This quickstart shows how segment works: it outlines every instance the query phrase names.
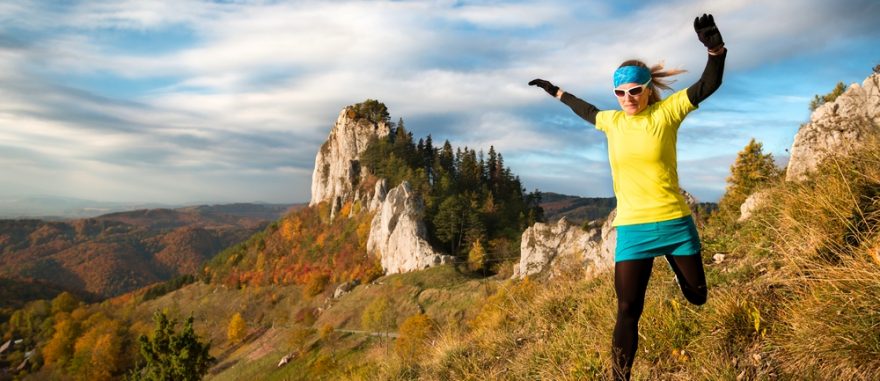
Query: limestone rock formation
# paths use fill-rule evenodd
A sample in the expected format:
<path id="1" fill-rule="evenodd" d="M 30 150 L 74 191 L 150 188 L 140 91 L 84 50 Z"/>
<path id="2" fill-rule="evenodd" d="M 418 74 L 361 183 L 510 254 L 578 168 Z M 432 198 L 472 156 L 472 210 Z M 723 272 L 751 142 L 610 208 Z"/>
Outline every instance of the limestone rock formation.
<path id="1" fill-rule="evenodd" d="M 446 263 L 451 263 L 453 257 L 436 252 L 427 241 L 427 230 L 423 221 L 424 206 L 421 200 L 416 196 L 408 183 L 404 182 L 387 193 L 377 210 L 371 224 L 371 229 L 367 244 L 367 252 L 380 255 L 382 267 L 387 274 L 391 274 L 424 269 L 433 266 Z"/>
<path id="2" fill-rule="evenodd" d="M 600 227 L 594 220 L 590 225 L 588 231 L 568 222 L 564 218 L 555 224 L 537 223 L 524 232 L 521 241 L 521 257 L 519 265 L 514 268 L 513 278 L 520 278 L 530 275 L 546 272 L 552 277 L 566 266 L 582 266 L 586 277 L 591 277 L 602 271 L 613 268 L 616 243 L 616 230 L 612 225 L 617 212 L 614 208 Z M 696 218 L 698 200 L 682 188 L 681 192 Z"/>
<path id="3" fill-rule="evenodd" d="M 333 295 L 333 299 L 338 299 L 343 296 L 349 293 L 353 289 L 361 284 L 359 279 L 354 279 L 354 280 L 340 284 L 335 290 Z"/>
<path id="4" fill-rule="evenodd" d="M 364 118 L 353 118 L 346 108 L 341 111 L 333 128 L 327 140 L 321 147 L 316 157 L 312 181 L 311 200 L 309 205 L 313 206 L 323 201 L 328 201 L 336 209 L 345 200 L 355 197 L 355 189 L 360 180 L 364 178 L 365 173 L 362 173 L 358 157 L 363 153 L 372 137 L 384 137 L 390 133 L 390 126 L 383 122 L 374 123 Z"/>
<path id="5" fill-rule="evenodd" d="M 613 265 L 614 232 L 611 226 L 613 220 L 614 212 L 609 217 L 602 226 L 592 225 L 587 231 L 563 218 L 553 224 L 543 223 L 536 223 L 524 232 L 521 241 L 521 259 L 519 265 L 515 267 L 513 277 L 520 278 L 548 271 L 551 278 L 566 266 L 582 266 L 589 274 L 609 268 Z M 609 248 L 608 241 L 612 241 Z"/>
<path id="6" fill-rule="evenodd" d="M 861 85 L 853 84 L 834 101 L 820 106 L 812 113 L 810 122 L 802 126 L 796 135 L 791 150 L 791 158 L 787 167 L 786 180 L 800 181 L 805 179 L 810 171 L 814 170 L 821 161 L 831 155 L 847 152 L 856 147 L 867 138 L 880 132 L 880 74 L 872 74 Z"/>
<path id="7" fill-rule="evenodd" d="M 761 208 L 765 205 L 767 197 L 767 191 L 758 191 L 748 196 L 748 197 L 743 203 L 740 208 L 741 213 L 739 218 L 738 218 L 737 222 L 742 222 L 748 220 L 751 216 L 753 212 Z"/>

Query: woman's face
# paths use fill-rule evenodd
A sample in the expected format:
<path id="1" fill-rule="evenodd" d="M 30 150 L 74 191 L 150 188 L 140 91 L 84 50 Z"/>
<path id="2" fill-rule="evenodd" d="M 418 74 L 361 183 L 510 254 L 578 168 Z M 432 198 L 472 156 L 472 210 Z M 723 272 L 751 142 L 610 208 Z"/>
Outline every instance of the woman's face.
<path id="1" fill-rule="evenodd" d="M 650 96 L 651 88 L 645 84 L 631 83 L 627 83 L 615 88 L 615 94 L 622 110 L 628 115 L 636 115 L 647 107 Z M 634 91 L 630 89 L 642 87 L 640 93 L 638 90 Z M 637 92 L 637 95 L 632 95 L 631 92 Z M 623 90 L 622 95 L 619 90 Z"/>

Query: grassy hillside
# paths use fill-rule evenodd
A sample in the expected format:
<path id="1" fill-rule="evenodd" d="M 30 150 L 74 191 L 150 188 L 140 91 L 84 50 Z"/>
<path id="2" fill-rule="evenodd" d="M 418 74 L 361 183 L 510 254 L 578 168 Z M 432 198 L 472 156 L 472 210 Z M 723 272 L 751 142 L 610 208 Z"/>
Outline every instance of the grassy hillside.
<path id="1" fill-rule="evenodd" d="M 694 379 L 877 379 L 880 375 L 880 261 L 880 145 L 874 144 L 850 157 L 826 163 L 812 181 L 805 183 L 775 183 L 768 187 L 768 201 L 749 221 L 738 224 L 710 220 L 703 228 L 704 256 L 710 290 L 709 303 L 699 307 L 686 304 L 668 268 L 658 261 L 648 293 L 634 378 L 639 380 Z M 325 302 L 329 289 L 314 298 L 290 297 L 287 321 L 269 327 L 266 318 L 252 317 L 262 325 L 243 343 L 218 352 L 221 359 L 208 379 L 225 380 L 239 379 L 300 380 L 324 379 L 525 380 L 541 379 L 564 380 L 602 379 L 609 373 L 609 342 L 615 316 L 613 282 L 610 274 L 586 281 L 576 267 L 545 283 L 473 277 L 447 266 L 420 272 L 382 277 L 336 300 Z M 365 331 L 366 311 L 383 299 L 392 319 L 387 326 L 397 337 L 370 336 Z M 411 323 L 424 311 L 429 329 L 413 331 Z M 207 330 L 222 344 L 221 322 Z M 294 354 L 290 363 L 280 368 L 275 365 L 286 354 Z M 254 310 L 264 315 L 274 313 L 264 305 Z M 726 255 L 719 264 L 712 261 L 715 254 Z M 303 309 L 314 308 L 315 314 L 302 314 Z"/>
<path id="2" fill-rule="evenodd" d="M 880 145 L 873 144 L 853 156 L 826 163 L 811 182 L 775 184 L 768 189 L 768 201 L 755 217 L 740 225 L 709 224 L 703 232 L 710 296 L 706 306 L 689 306 L 677 290 L 671 271 L 659 261 L 655 267 L 642 320 L 634 379 L 838 379 L 871 380 L 880 376 L 880 275 Z M 478 325 L 457 334 L 440 336 L 423 359 L 414 362 L 396 361 L 384 378 L 525 380 L 530 379 L 572 380 L 601 378 L 608 374 L 610 337 L 614 322 L 614 294 L 611 274 L 584 282 L 575 269 L 570 276 L 556 279 L 552 285 L 533 287 L 512 283 L 491 297 L 477 316 Z M 724 253 L 725 259 L 716 265 L 711 257 Z"/>
<path id="3" fill-rule="evenodd" d="M 180 320 L 193 315 L 198 336 L 211 343 L 211 353 L 217 360 L 206 378 L 212 380 L 566 380 L 603 379 L 609 372 L 609 349 L 616 308 L 611 273 L 586 281 L 580 268 L 569 268 L 553 279 L 512 281 L 504 268 L 493 277 L 482 277 L 451 266 L 389 276 L 378 276 L 375 260 L 362 251 L 371 216 L 356 205 L 344 205 L 337 218 L 330 222 L 327 204 L 292 212 L 243 243 L 221 252 L 202 272 L 201 278 L 170 282 L 159 291 L 142 290 L 88 306 L 61 299 L 28 303 L 1 326 L 5 339 L 23 338 L 25 342 L 0 357 L 0 367 L 16 366 L 35 347 L 25 379 L 119 379 L 138 363 L 136 337 L 151 332 L 150 316 L 158 310 Z M 851 155 L 824 163 L 812 180 L 802 183 L 774 182 L 764 186 L 768 200 L 744 223 L 712 218 L 700 226 L 704 244 L 703 256 L 710 290 L 707 304 L 697 307 L 687 304 L 662 260 L 656 262 L 641 323 L 639 350 L 634 370 L 635 380 L 724 379 L 872 380 L 880 378 L 880 215 L 880 143 L 875 142 Z M 362 283 L 338 299 L 332 296 L 337 285 L 355 280 Z M 239 313 L 245 323 L 242 335 L 231 335 L 230 322 Z M 718 253 L 725 256 L 718 264 L 712 258 Z M 286 356 L 290 361 L 282 367 L 277 364 Z"/>

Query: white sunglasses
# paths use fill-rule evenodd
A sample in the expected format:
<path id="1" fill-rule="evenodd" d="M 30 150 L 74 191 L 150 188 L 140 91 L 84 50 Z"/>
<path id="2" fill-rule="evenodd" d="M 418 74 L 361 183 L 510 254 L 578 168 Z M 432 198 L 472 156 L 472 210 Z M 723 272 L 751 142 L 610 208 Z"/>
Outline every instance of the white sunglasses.
<path id="1" fill-rule="evenodd" d="M 620 98 L 622 98 L 627 94 L 633 97 L 637 96 L 643 93 L 646 87 L 650 84 L 651 80 L 649 79 L 646 83 L 627 89 L 614 88 L 613 90 L 615 95 Z"/>

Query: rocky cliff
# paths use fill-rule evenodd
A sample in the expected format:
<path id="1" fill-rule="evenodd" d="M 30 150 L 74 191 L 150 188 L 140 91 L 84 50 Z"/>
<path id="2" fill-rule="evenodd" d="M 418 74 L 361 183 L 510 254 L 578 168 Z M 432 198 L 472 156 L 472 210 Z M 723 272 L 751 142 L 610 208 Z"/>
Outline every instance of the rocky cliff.
<path id="1" fill-rule="evenodd" d="M 360 155 L 366 148 L 371 138 L 387 136 L 390 132 L 390 126 L 383 121 L 373 122 L 366 118 L 358 117 L 347 107 L 341 111 L 333 128 L 328 138 L 317 153 L 315 161 L 315 169 L 313 173 L 310 206 L 326 201 L 331 203 L 334 211 L 344 201 L 355 197 L 355 188 L 364 175 L 360 167 L 359 159 Z"/>
<path id="2" fill-rule="evenodd" d="M 864 80 L 862 84 L 853 84 L 835 100 L 819 107 L 812 113 L 810 122 L 802 126 L 796 135 L 791 150 L 791 157 L 787 169 L 786 180 L 803 180 L 807 178 L 810 171 L 814 170 L 821 161 L 831 155 L 847 152 L 858 146 L 870 136 L 876 135 L 880 129 L 880 74 L 873 74 Z"/>
<path id="3" fill-rule="evenodd" d="M 422 218 L 424 207 L 420 199 L 415 196 L 408 182 L 403 182 L 385 195 L 383 200 L 378 200 L 382 196 L 377 183 L 377 191 L 373 203 L 379 204 L 376 213 L 373 219 L 367 245 L 368 252 L 379 255 L 386 274 L 391 274 L 423 269 L 436 265 L 451 262 L 452 257 L 435 251 L 427 241 L 427 231 Z"/>
<path id="4" fill-rule="evenodd" d="M 327 140 L 322 146 L 316 157 L 316 163 L 313 175 L 311 206 L 324 202 L 330 202 L 333 214 L 345 200 L 359 200 L 372 212 L 376 213 L 373 218 L 367 245 L 367 252 L 378 256 L 385 272 L 389 274 L 419 270 L 435 265 L 450 262 L 452 257 L 436 252 L 427 241 L 427 230 L 423 221 L 424 205 L 406 182 L 388 191 L 388 182 L 383 178 L 377 181 L 371 194 L 361 194 L 357 189 L 358 185 L 367 175 L 360 165 L 360 157 L 373 137 L 382 138 L 390 133 L 390 126 L 383 122 L 375 123 L 366 118 L 355 117 L 350 106 L 341 111 Z"/>

